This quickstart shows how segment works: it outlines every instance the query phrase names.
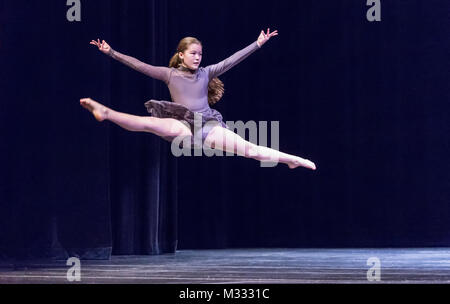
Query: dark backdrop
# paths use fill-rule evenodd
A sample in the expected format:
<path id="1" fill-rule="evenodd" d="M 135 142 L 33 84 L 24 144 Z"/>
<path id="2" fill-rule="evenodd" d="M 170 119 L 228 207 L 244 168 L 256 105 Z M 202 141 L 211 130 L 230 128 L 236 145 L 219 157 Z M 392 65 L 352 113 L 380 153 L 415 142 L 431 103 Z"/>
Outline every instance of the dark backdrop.
<path id="1" fill-rule="evenodd" d="M 0 115 L 2 173 L 0 177 L 0 255 L 20 257 L 32 255 L 79 255 L 89 258 L 105 258 L 111 254 L 157 254 L 185 248 L 268 247 L 447 246 L 450 240 L 449 122 L 449 2 L 445 1 L 382 1 L 382 22 L 366 21 L 367 1 L 197 1 L 193 3 L 178 1 L 82 1 L 82 22 L 67 22 L 65 1 L 4 1 L 0 2 Z M 255 41 L 260 31 L 268 27 L 280 33 L 247 59 L 221 77 L 226 87 L 226 94 L 216 107 L 227 120 L 280 121 L 280 150 L 314 160 L 319 170 L 289 169 L 283 164 L 273 168 L 261 168 L 258 162 L 240 157 L 173 157 L 169 144 L 150 134 L 129 132 L 109 123 L 98 124 L 78 103 L 81 97 L 92 97 L 117 110 L 147 116 L 143 103 L 149 99 L 166 99 L 170 97 L 164 84 L 139 74 L 105 56 L 88 43 L 92 39 L 105 39 L 117 50 L 156 65 L 166 65 L 183 36 L 197 36 L 203 43 L 203 66 L 217 62 Z"/>
<path id="2" fill-rule="evenodd" d="M 184 159 L 180 164 L 180 188 L 179 215 L 181 244 L 188 247 L 233 246 L 298 246 L 302 247 L 369 246 L 448 246 L 450 241 L 449 208 L 450 191 L 449 164 L 449 42 L 450 4 L 445 1 L 382 1 L 382 21 L 371 23 L 366 20 L 366 1 L 285 1 L 256 3 L 252 1 L 232 2 L 221 7 L 214 2 L 201 5 L 202 17 L 186 20 L 169 32 L 170 41 L 192 33 L 204 40 L 204 62 L 214 62 L 251 41 L 262 28 L 278 29 L 280 34 L 238 67 L 222 76 L 228 92 L 217 107 L 228 120 L 280 120 L 280 150 L 306 157 L 316 162 L 318 170 L 314 172 L 301 169 L 292 171 L 281 165 L 275 168 L 260 168 L 257 162 L 239 158 L 215 159 Z M 195 14 L 197 8 L 178 3 L 172 16 L 187 16 Z M 193 173 L 199 179 L 195 187 L 186 182 Z"/>

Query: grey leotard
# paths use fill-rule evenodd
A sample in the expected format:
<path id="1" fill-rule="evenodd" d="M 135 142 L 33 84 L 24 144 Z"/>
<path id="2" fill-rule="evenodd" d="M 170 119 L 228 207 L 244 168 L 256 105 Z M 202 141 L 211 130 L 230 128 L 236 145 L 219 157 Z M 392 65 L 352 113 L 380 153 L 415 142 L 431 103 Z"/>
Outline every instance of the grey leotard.
<path id="1" fill-rule="evenodd" d="M 260 48 L 256 41 L 222 61 L 218 63 L 204 67 L 200 67 L 194 71 L 181 66 L 177 68 L 172 68 L 147 64 L 135 58 L 119 53 L 111 48 L 108 55 L 122 63 L 148 76 L 165 82 L 169 89 L 173 103 L 172 102 L 151 100 L 145 104 L 150 112 L 161 117 L 170 117 L 187 120 L 192 125 L 190 120 L 185 110 L 191 113 L 196 112 L 204 114 L 207 120 L 218 120 L 225 128 L 226 126 L 222 121 L 222 116 L 218 111 L 211 109 L 208 103 L 208 84 L 211 79 L 219 76 L 246 58 L 256 50 Z M 150 108 L 158 108 L 156 112 L 152 112 Z M 202 137 L 204 139 L 207 133 L 206 131 Z M 179 105 L 169 105 L 175 103 Z M 160 110 L 161 106 L 165 109 Z M 164 138 L 170 141 L 170 138 Z"/>

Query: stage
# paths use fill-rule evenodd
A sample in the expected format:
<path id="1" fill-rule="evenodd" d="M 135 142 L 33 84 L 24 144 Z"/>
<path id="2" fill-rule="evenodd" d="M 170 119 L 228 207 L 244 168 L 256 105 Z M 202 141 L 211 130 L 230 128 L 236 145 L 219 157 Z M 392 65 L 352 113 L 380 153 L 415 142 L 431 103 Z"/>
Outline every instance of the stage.
<path id="1" fill-rule="evenodd" d="M 19 284 L 53 283 L 60 284 L 121 283 L 132 284 L 136 283 L 153 284 L 304 284 L 333 284 L 337 283 L 348 284 L 383 284 L 450 283 L 450 248 L 380 248 L 376 249 L 237 249 L 215 250 L 182 250 L 172 254 L 148 256 L 114 256 L 109 260 L 81 260 L 80 282 L 69 282 L 66 275 L 71 266 L 66 266 L 66 261 L 29 261 L 25 263 L 1 262 L 0 267 L 0 284 L 14 283 Z M 379 280 L 368 281 L 368 274 L 375 264 L 367 262 L 371 257 L 379 260 Z"/>

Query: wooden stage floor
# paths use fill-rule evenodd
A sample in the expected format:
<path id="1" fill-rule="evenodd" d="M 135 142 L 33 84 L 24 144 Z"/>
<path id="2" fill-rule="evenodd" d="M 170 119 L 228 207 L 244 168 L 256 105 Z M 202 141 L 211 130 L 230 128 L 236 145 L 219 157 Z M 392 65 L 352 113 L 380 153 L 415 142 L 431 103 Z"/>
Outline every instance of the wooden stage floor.
<path id="1" fill-rule="evenodd" d="M 96 283 L 195 284 L 211 283 L 216 284 L 304 284 L 327 283 L 360 284 L 416 283 L 435 284 L 450 283 L 450 248 L 361 249 L 278 249 L 237 249 L 215 250 L 181 250 L 176 253 L 156 256 L 112 256 L 110 260 L 81 260 L 81 282 L 71 282 L 67 281 L 67 272 L 70 267 L 66 265 L 66 261 L 35 261 L 14 267 L 13 263 L 4 261 L 0 265 L 0 284 L 19 283 L 54 283 L 59 284 L 70 283 Z M 367 271 L 373 266 L 367 264 L 368 258 L 376 257 L 380 262 L 380 281 L 367 281 Z"/>

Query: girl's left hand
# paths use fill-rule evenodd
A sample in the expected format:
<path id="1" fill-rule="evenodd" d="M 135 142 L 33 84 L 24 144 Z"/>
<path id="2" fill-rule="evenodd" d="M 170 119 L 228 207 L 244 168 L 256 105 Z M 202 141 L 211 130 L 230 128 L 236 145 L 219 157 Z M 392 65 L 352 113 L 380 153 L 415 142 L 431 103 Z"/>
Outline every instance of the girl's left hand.
<path id="1" fill-rule="evenodd" d="M 278 35 L 277 29 L 271 33 L 270 32 L 270 28 L 268 28 L 267 31 L 267 33 L 264 33 L 264 31 L 261 31 L 260 36 L 258 38 L 257 43 L 259 46 L 260 47 L 265 43 L 272 37 Z"/>

